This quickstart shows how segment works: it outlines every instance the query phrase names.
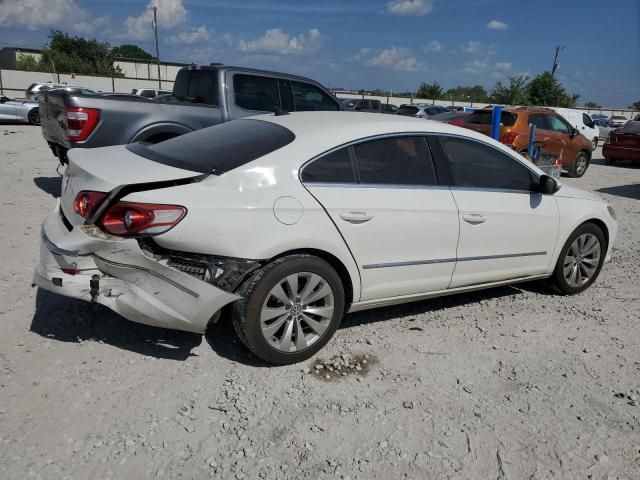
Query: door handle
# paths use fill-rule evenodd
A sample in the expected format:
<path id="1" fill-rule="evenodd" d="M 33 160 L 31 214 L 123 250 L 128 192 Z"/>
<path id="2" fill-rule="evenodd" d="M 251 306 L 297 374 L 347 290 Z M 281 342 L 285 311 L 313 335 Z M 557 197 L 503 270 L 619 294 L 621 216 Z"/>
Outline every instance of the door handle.
<path id="1" fill-rule="evenodd" d="M 339 214 L 340 218 L 348 222 L 355 224 L 360 224 L 370 220 L 374 217 L 365 213 L 367 212 L 357 211 L 353 211 L 349 212 L 343 212 Z"/>
<path id="2" fill-rule="evenodd" d="M 487 217 L 483 215 L 479 214 L 464 214 L 463 216 L 463 220 L 470 224 L 475 225 L 483 223 L 487 220 Z"/>

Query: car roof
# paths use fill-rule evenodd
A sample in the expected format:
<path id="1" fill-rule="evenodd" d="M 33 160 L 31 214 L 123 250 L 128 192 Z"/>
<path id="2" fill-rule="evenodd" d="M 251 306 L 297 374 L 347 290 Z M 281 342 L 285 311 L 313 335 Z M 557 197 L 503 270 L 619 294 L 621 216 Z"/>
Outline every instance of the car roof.
<path id="1" fill-rule="evenodd" d="M 403 116 L 393 116 L 371 113 L 316 111 L 314 112 L 294 112 L 287 115 L 278 115 L 270 114 L 257 116 L 253 118 L 278 124 L 290 130 L 304 143 L 309 142 L 319 144 L 326 144 L 328 149 L 338 145 L 371 136 L 400 133 L 426 133 L 453 134 L 478 139 L 486 142 L 489 137 L 471 130 L 462 128 L 439 122 Z"/>

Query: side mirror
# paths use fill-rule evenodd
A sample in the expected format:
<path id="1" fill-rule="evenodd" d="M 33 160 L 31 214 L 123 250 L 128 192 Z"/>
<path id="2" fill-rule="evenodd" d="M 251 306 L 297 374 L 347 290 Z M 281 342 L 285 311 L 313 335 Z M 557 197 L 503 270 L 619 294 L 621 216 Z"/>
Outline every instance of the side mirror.
<path id="1" fill-rule="evenodd" d="M 555 193 L 559 189 L 557 181 L 555 179 L 548 175 L 543 174 L 539 179 L 538 183 L 536 186 L 535 190 L 540 193 L 545 194 L 551 194 Z"/>
<path id="2" fill-rule="evenodd" d="M 574 128 L 571 131 L 570 135 L 572 138 L 578 135 L 579 135 L 579 133 L 578 129 Z"/>

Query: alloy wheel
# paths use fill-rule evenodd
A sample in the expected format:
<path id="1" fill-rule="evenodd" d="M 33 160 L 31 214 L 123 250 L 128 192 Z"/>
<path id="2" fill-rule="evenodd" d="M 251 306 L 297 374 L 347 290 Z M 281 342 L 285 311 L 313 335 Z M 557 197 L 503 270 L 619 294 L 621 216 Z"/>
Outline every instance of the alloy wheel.
<path id="1" fill-rule="evenodd" d="M 575 239 L 567 251 L 563 264 L 563 274 L 566 281 L 570 286 L 576 288 L 584 285 L 592 279 L 598 268 L 600 262 L 601 252 L 601 245 L 599 239 L 594 235 L 590 233 L 584 233 Z"/>
<path id="2" fill-rule="evenodd" d="M 329 326 L 334 313 L 334 293 L 329 283 L 320 275 L 309 272 L 300 272 L 289 275 L 277 282 L 266 297 L 260 313 L 260 325 L 263 336 L 271 346 L 282 352 L 298 352 L 311 346 L 323 336 Z"/>
<path id="3" fill-rule="evenodd" d="M 583 175 L 587 168 L 588 161 L 587 160 L 586 155 L 583 154 L 579 155 L 576 161 L 575 170 L 577 176 L 579 177 Z"/>

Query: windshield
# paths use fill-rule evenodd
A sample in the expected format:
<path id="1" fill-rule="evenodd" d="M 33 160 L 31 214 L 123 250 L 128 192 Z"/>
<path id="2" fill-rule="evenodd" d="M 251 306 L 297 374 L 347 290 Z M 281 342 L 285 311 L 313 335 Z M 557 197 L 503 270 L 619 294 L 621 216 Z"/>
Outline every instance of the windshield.
<path id="1" fill-rule="evenodd" d="M 266 121 L 247 119 L 241 119 L 199 130 L 149 146 L 144 146 L 137 143 L 125 146 L 130 151 L 151 161 L 178 168 L 203 173 L 221 174 L 255 160 L 292 142 L 295 138 L 294 133 L 282 126 Z"/>

